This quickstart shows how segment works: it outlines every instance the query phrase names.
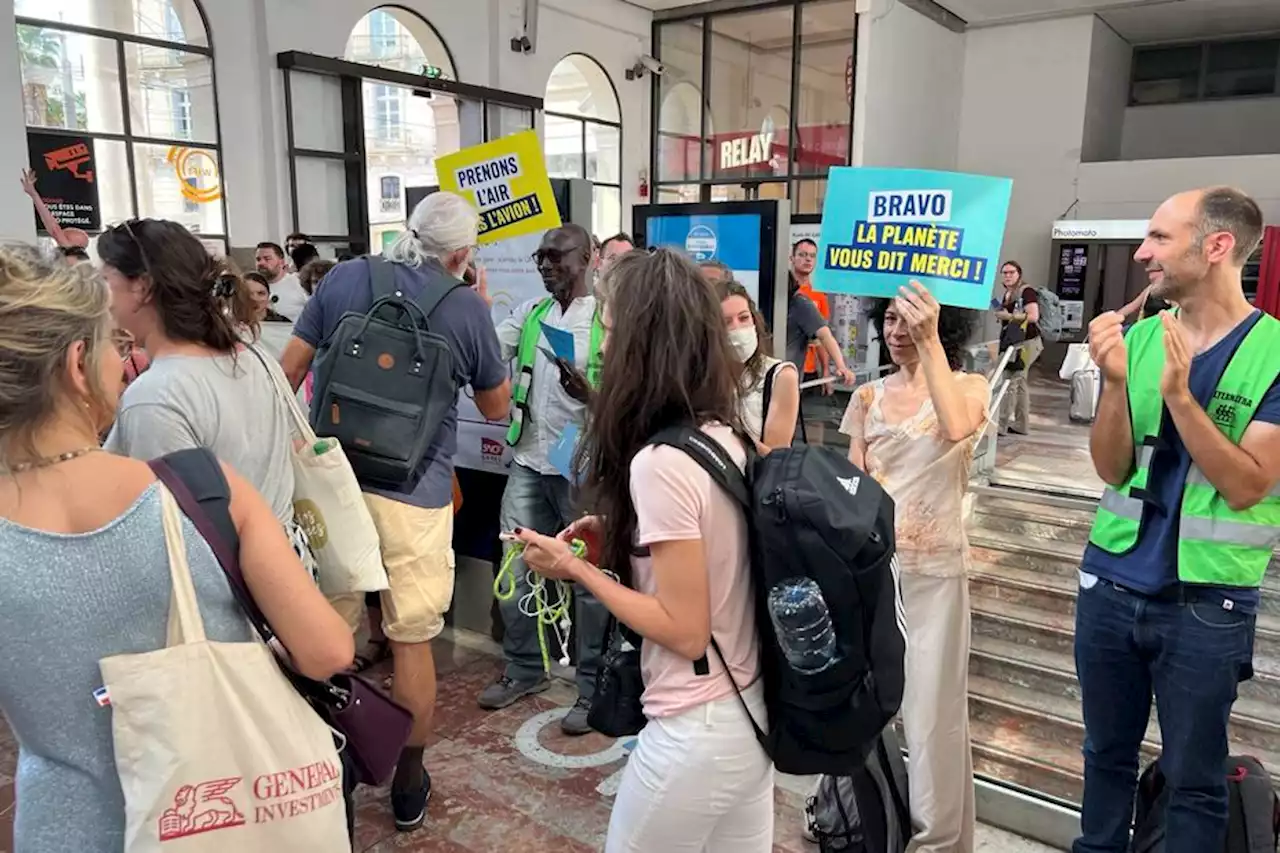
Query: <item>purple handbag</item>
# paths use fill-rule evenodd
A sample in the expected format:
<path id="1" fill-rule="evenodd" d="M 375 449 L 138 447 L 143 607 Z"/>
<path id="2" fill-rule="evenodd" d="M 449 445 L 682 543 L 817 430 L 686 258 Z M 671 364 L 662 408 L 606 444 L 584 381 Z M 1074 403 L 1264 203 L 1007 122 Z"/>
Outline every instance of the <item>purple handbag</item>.
<path id="1" fill-rule="evenodd" d="M 326 723 L 346 740 L 345 749 L 359 782 L 375 786 L 385 784 L 391 777 L 414 724 L 412 714 L 363 677 L 343 673 L 321 682 L 296 673 L 278 653 L 283 648 L 253 599 L 241 571 L 238 554 L 238 536 L 229 513 L 229 486 L 215 457 L 205 449 L 181 451 L 150 462 L 150 467 L 209 545 L 227 577 L 231 591 L 264 642 L 276 652 L 283 671 L 294 686 Z"/>

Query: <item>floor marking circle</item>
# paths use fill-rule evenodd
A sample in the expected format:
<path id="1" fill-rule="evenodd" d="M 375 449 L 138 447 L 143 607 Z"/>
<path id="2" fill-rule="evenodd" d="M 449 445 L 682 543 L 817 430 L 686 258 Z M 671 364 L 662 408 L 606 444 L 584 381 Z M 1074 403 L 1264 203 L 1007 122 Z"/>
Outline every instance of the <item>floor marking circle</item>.
<path id="1" fill-rule="evenodd" d="M 616 739 L 606 748 L 598 752 L 580 755 L 566 755 L 549 750 L 538 741 L 538 734 L 547 724 L 561 720 L 571 708 L 557 708 L 538 713 L 524 722 L 514 736 L 515 745 L 522 755 L 531 760 L 550 767 L 570 769 L 581 769 L 608 765 L 626 758 L 628 754 L 627 741 Z"/>

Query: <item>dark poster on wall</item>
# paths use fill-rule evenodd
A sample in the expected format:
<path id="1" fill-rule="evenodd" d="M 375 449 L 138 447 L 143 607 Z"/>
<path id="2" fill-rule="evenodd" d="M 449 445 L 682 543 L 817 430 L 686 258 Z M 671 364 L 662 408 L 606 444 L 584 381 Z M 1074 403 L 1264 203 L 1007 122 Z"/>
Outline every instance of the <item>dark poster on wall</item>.
<path id="1" fill-rule="evenodd" d="M 30 165 L 36 177 L 36 189 L 58 223 L 64 227 L 74 227 L 89 231 L 101 230 L 101 217 L 93 139 L 88 137 L 27 131 Z M 43 230 L 43 226 L 37 217 L 37 229 Z"/>
<path id="2" fill-rule="evenodd" d="M 1062 301 L 1082 301 L 1083 297 L 1087 264 L 1088 246 L 1081 244 L 1064 244 L 1060 248 L 1057 282 L 1057 293 Z"/>

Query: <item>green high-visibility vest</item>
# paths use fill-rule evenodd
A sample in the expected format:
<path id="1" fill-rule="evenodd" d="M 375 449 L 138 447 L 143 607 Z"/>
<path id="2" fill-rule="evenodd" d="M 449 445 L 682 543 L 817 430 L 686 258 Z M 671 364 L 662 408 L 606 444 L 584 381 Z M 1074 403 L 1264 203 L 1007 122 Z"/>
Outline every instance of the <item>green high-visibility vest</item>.
<path id="1" fill-rule="evenodd" d="M 542 334 L 541 324 L 554 304 L 554 298 L 546 298 L 537 304 L 530 312 L 523 324 L 517 350 L 516 381 L 512 396 L 513 407 L 507 441 L 510 446 L 516 446 L 522 437 L 525 420 L 529 413 L 528 400 L 532 387 L 533 369 L 537 354 L 537 347 Z M 589 384 L 593 388 L 598 387 L 601 364 L 601 350 L 605 330 L 597 307 L 591 326 L 586 376 Z"/>
<path id="2" fill-rule="evenodd" d="M 1177 566 L 1179 579 L 1186 583 L 1255 588 L 1260 586 L 1275 546 L 1280 542 L 1280 486 L 1249 510 L 1233 511 L 1193 460 L 1184 484 L 1180 510 Z M 1089 541 L 1108 553 L 1122 556 L 1137 545 L 1144 518 L 1145 491 L 1165 412 L 1159 385 L 1165 361 L 1163 326 L 1158 316 L 1137 323 L 1128 334 L 1128 398 L 1135 450 L 1135 468 L 1123 485 L 1105 489 Z M 1234 353 L 1216 388 L 1206 413 L 1233 443 L 1239 443 L 1263 399 L 1280 375 L 1280 321 L 1263 313 Z"/>

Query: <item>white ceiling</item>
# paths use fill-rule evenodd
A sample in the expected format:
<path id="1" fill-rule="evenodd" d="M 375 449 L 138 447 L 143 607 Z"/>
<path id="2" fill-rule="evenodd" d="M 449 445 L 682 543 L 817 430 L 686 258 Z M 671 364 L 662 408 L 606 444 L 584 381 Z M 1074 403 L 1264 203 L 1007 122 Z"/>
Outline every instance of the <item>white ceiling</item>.
<path id="1" fill-rule="evenodd" d="M 1191 38 L 1200 39 L 1280 32 L 1280 2 L 1276 0 L 1184 0 L 1175 4 L 1167 4 L 1159 7 L 1118 10 L 1102 13 L 1104 20 L 1129 42 L 1136 44 L 1167 42 Z"/>
<path id="2" fill-rule="evenodd" d="M 939 4 L 957 15 L 973 27 L 979 27 L 1084 14 L 1098 14 L 1126 40 L 1137 44 L 1264 33 L 1280 32 L 1280 0 L 936 0 Z M 655 11 L 701 5 L 696 0 L 626 0 L 638 6 Z M 808 14 L 820 14 L 821 3 Z M 729 19 L 722 19 L 718 28 L 724 28 Z"/>

